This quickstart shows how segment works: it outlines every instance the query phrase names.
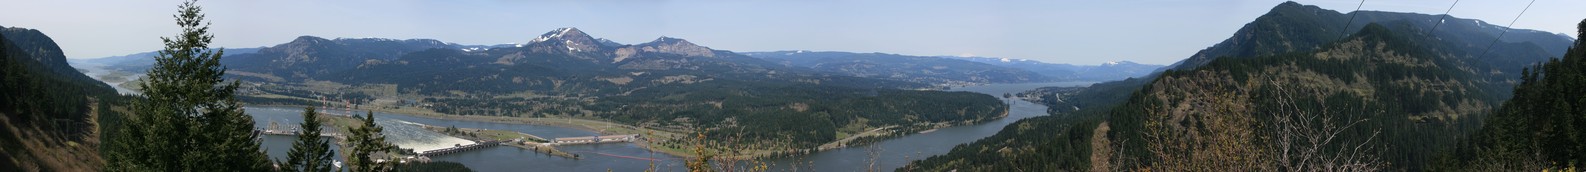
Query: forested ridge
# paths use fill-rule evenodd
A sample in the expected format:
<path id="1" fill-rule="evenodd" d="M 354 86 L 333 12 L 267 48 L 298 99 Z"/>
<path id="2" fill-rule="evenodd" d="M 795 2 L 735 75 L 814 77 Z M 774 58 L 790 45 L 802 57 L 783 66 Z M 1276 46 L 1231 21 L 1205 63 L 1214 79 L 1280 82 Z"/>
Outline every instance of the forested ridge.
<path id="1" fill-rule="evenodd" d="M 1150 79 L 1104 83 L 1081 89 L 1048 88 L 1028 95 L 1053 106 L 1054 116 L 1033 118 L 1017 122 L 991 137 L 960 146 L 945 155 L 914 162 L 898 171 L 970 170 L 975 171 L 1049 171 L 1150 170 L 1181 171 L 1243 169 L 1262 171 L 1306 169 L 1399 170 L 1431 170 L 1471 134 L 1483 126 L 1484 121 L 1510 94 L 1522 66 L 1546 60 L 1547 50 L 1529 42 L 1503 43 L 1488 54 L 1465 43 L 1480 39 L 1439 38 L 1413 21 L 1393 20 L 1368 23 L 1350 36 L 1318 45 L 1314 50 L 1277 50 L 1246 57 L 1223 56 L 1165 72 Z M 1323 141 L 1309 140 L 1319 133 L 1337 136 Z M 1294 154 L 1296 148 L 1315 148 L 1304 156 Z M 1257 35 L 1249 39 L 1280 39 Z M 1063 98 L 1046 94 L 1060 93 Z"/>
<path id="2" fill-rule="evenodd" d="M 1476 121 L 1498 101 L 1484 91 L 1497 85 L 1460 68 L 1476 67 L 1454 60 L 1460 57 L 1440 57 L 1381 25 L 1371 24 L 1351 38 L 1322 47 L 1323 51 L 1288 53 L 1276 56 L 1249 58 L 1221 58 L 1191 71 L 1169 70 L 1134 94 L 1123 103 L 1102 114 L 1106 117 L 1075 117 L 1074 121 L 1101 120 L 1052 124 L 1062 133 L 1061 138 L 1076 138 L 1048 149 L 1034 144 L 991 144 L 1012 148 L 1068 150 L 1051 157 L 1064 159 L 1076 166 L 1021 165 L 1038 169 L 1077 170 L 1098 166 L 1122 169 L 1170 169 L 1189 170 L 1219 166 L 1197 166 L 1199 161 L 1226 161 L 1254 169 L 1282 169 L 1285 164 L 1277 162 L 1245 161 L 1193 158 L 1229 158 L 1271 156 L 1288 148 L 1272 148 L 1263 146 L 1296 141 L 1276 139 L 1283 137 L 1280 114 L 1310 114 L 1316 116 L 1304 119 L 1334 127 L 1339 139 L 1320 145 L 1331 146 L 1347 143 L 1382 152 L 1370 154 L 1379 159 L 1377 168 L 1386 168 L 1390 163 L 1401 169 L 1417 169 L 1428 162 L 1431 155 L 1476 125 Z M 966 164 L 969 169 L 989 168 L 996 169 L 1020 166 L 976 166 Z M 934 157 L 919 164 L 955 164 L 951 162 L 933 162 Z M 1326 128 L 1315 123 L 1310 129 Z M 1014 133 L 1021 128 L 1008 127 Z M 1220 147 L 1216 145 L 1230 145 L 1235 148 Z"/>
<path id="3" fill-rule="evenodd" d="M 1586 131 L 1581 130 L 1586 124 L 1586 94 L 1586 73 L 1586 43 L 1578 39 L 1560 59 L 1553 59 L 1544 63 L 1527 67 L 1513 92 L 1514 97 L 1503 103 L 1485 122 L 1483 126 L 1466 140 L 1461 141 L 1456 149 L 1442 156 L 1436 169 L 1443 171 L 1492 171 L 1517 169 L 1528 170 L 1579 170 L 1586 167 Z M 1586 19 L 1577 24 L 1581 34 L 1586 36 Z"/>
<path id="4" fill-rule="evenodd" d="M 780 148 L 809 148 L 838 139 L 838 132 L 856 133 L 860 131 L 837 131 L 850 126 L 863 126 L 874 127 L 939 123 L 964 124 L 996 119 L 1007 111 L 1006 105 L 989 95 L 967 92 L 923 91 L 868 88 L 857 88 L 753 82 L 717 81 L 684 87 L 656 87 L 628 95 L 600 99 L 590 108 L 597 111 L 596 115 L 622 122 L 639 123 L 643 126 L 691 126 L 711 131 L 709 135 L 721 138 L 740 134 L 749 142 L 776 144 Z"/>
<path id="5" fill-rule="evenodd" d="M 0 169 L 53 170 L 97 170 L 102 163 L 98 158 L 97 147 L 102 138 L 94 130 L 103 126 L 104 116 L 115 116 L 111 107 L 125 101 L 105 84 L 87 78 L 64 64 L 64 58 L 55 43 L 46 36 L 36 30 L 20 28 L 0 28 L 0 56 L 0 91 L 0 114 L 5 114 L 0 120 L 4 127 L 0 133 Z M 61 64 L 48 64 L 40 59 Z M 95 121 L 96 113 L 101 121 Z"/>

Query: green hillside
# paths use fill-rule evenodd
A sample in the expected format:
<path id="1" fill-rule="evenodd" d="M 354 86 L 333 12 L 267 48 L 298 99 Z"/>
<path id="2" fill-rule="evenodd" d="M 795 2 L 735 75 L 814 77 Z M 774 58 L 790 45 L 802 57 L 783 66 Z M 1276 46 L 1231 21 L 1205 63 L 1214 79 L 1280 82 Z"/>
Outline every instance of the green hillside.
<path id="1" fill-rule="evenodd" d="M 0 159 L 0 169 L 18 169 L 28 171 L 96 171 L 103 163 L 99 158 L 98 145 L 102 138 L 97 131 L 102 125 L 105 118 L 115 118 L 110 106 L 122 104 L 121 98 L 106 85 L 88 78 L 65 64 L 65 60 L 57 45 L 46 36 L 36 30 L 20 28 L 3 28 L 0 35 L 0 68 L 0 102 L 0 125 Z"/>
<path id="2" fill-rule="evenodd" d="M 1488 114 L 1511 95 L 1509 91 L 1525 65 L 1545 61 L 1558 41 L 1528 40 L 1501 43 L 1483 57 L 1483 48 L 1471 48 L 1492 41 L 1494 33 L 1476 29 L 1443 28 L 1430 35 L 1424 21 L 1428 15 L 1384 12 L 1355 12 L 1367 18 L 1347 37 L 1319 28 L 1343 28 L 1343 20 L 1331 25 L 1341 14 L 1291 2 L 1279 5 L 1225 42 L 1204 50 L 1169 71 L 1146 79 L 1103 83 L 1087 88 L 1045 88 L 1024 94 L 1050 106 L 1056 115 L 1022 120 L 991 137 L 957 147 L 948 154 L 915 162 L 899 171 L 969 170 L 974 171 L 1034 171 L 1155 170 L 1178 171 L 1245 169 L 1260 171 L 1316 168 L 1283 153 L 1293 147 L 1272 147 L 1278 143 L 1315 143 L 1302 139 L 1293 139 L 1293 133 L 1333 133 L 1335 139 L 1308 147 L 1320 158 L 1342 156 L 1339 152 L 1365 152 L 1348 155 L 1364 158 L 1354 163 L 1378 169 L 1401 170 L 1426 170 L 1442 152 L 1452 151 L 1458 141 L 1479 128 Z"/>

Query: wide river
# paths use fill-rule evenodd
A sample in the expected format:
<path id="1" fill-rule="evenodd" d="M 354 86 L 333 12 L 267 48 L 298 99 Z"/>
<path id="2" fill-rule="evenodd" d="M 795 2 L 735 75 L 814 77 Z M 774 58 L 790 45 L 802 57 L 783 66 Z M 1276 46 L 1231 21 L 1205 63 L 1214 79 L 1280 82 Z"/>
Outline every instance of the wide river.
<path id="1" fill-rule="evenodd" d="M 593 144 L 585 145 L 559 146 L 561 150 L 581 155 L 585 159 L 575 160 L 550 156 L 516 148 L 504 146 L 431 157 L 435 160 L 458 162 L 478 171 L 641 171 L 650 167 L 652 163 L 661 171 L 684 171 L 680 157 L 650 152 L 635 144 Z M 1049 83 L 997 84 L 956 88 L 951 91 L 968 91 L 992 95 L 1010 104 L 1010 112 L 1007 118 L 974 125 L 949 127 L 922 134 L 915 134 L 873 143 L 877 150 L 876 169 L 888 171 L 901 167 L 909 162 L 936 155 L 944 154 L 956 145 L 967 143 L 995 134 L 1005 126 L 1020 119 L 1047 115 L 1045 106 L 1015 99 L 1002 99 L 1003 93 L 1016 93 L 1040 87 L 1053 86 L 1084 86 L 1095 82 L 1059 82 Z M 562 127 L 429 118 L 409 115 L 375 112 L 377 123 L 384 127 L 388 140 L 404 148 L 423 150 L 435 149 L 473 142 L 421 129 L 413 124 L 420 124 L 517 131 L 550 138 L 595 135 L 595 132 Z M 865 171 L 869 166 L 868 150 L 863 146 L 824 151 L 808 155 L 768 160 L 775 171 L 788 171 L 795 167 L 800 171 Z M 302 109 L 273 107 L 247 107 L 247 112 L 254 117 L 258 127 L 267 127 L 272 120 L 286 129 L 300 122 Z M 265 136 L 264 145 L 272 158 L 283 159 L 293 137 L 283 136 Z"/>

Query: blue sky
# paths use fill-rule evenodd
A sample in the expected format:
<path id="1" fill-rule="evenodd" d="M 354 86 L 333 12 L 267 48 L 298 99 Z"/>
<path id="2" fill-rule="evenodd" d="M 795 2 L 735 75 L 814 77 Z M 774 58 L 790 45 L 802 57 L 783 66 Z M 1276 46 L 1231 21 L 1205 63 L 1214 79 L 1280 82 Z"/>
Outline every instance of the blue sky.
<path id="1" fill-rule="evenodd" d="M 495 44 L 523 42 L 560 27 L 576 27 L 594 36 L 629 44 L 646 42 L 661 36 L 679 37 L 711 48 L 738 51 L 815 50 L 892 53 L 914 55 L 966 55 L 1030 59 L 1059 63 L 1093 64 L 1124 60 L 1155 64 L 1170 64 L 1229 37 L 1237 29 L 1282 1 L 1131 0 L 1127 1 L 939 1 L 935 0 L 901 1 L 817 0 L 795 1 L 607 1 L 603 0 L 535 1 L 483 0 L 438 1 L 400 0 L 354 0 L 332 1 L 306 0 L 210 0 L 202 1 L 217 38 L 213 46 L 236 47 L 259 47 L 283 43 L 302 35 L 336 38 L 428 38 L 463 44 Z M 170 18 L 180 0 L 127 1 L 119 0 L 40 0 L 7 3 L 0 7 L 0 26 L 41 29 L 61 44 L 69 58 L 93 58 L 150 51 L 161 48 L 158 37 L 174 35 L 177 30 Z M 1575 23 L 1586 17 L 1586 13 L 1573 8 L 1586 7 L 1586 2 L 1575 0 L 1539 0 L 1514 26 L 1574 35 Z M 1450 12 L 1456 17 L 1481 19 L 1494 24 L 1508 24 L 1528 1 L 1498 0 L 1464 0 Z M 1380 1 L 1366 1 L 1362 10 L 1393 11 L 1441 14 L 1454 0 Z M 1360 0 L 1303 0 L 1298 2 L 1346 12 L 1352 11 Z"/>

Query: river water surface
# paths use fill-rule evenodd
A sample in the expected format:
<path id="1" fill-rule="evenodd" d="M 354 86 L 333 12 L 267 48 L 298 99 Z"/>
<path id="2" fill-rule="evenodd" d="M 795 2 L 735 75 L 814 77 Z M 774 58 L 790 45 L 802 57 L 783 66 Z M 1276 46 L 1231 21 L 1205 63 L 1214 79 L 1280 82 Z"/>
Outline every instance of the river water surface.
<path id="1" fill-rule="evenodd" d="M 1020 119 L 1047 115 L 1046 106 L 1012 98 L 1002 98 L 1003 93 L 1013 94 L 1041 87 L 1056 86 L 1087 86 L 1095 82 L 1058 82 L 1049 83 L 995 84 L 954 88 L 949 91 L 968 91 L 992 95 L 1009 104 L 1009 115 L 1005 118 L 979 124 L 944 128 L 928 133 L 914 134 L 882 141 L 872 144 L 878 149 L 875 167 L 880 171 L 890 171 L 903 166 L 909 162 L 947 153 L 956 145 L 968 143 L 995 134 L 1007 125 Z M 800 164 L 800 171 L 834 171 L 865 171 L 870 165 L 866 146 L 856 146 L 842 149 L 824 151 L 809 155 L 773 160 L 779 165 L 785 166 L 793 164 Z"/>

